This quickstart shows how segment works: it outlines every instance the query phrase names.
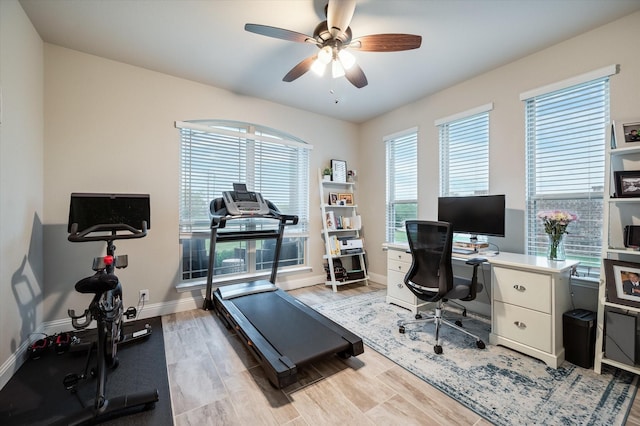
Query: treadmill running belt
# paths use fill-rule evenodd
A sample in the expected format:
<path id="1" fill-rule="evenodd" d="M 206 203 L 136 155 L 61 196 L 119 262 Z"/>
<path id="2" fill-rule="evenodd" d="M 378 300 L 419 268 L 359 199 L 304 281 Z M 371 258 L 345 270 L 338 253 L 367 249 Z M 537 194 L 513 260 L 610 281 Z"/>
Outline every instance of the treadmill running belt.
<path id="1" fill-rule="evenodd" d="M 281 355 L 286 355 L 294 364 L 303 364 L 321 356 L 350 349 L 349 342 L 333 331 L 307 314 L 303 309 L 311 309 L 304 305 L 290 302 L 281 297 L 280 291 L 255 294 L 236 298 L 232 300 L 234 304 L 252 324 L 270 343 Z"/>

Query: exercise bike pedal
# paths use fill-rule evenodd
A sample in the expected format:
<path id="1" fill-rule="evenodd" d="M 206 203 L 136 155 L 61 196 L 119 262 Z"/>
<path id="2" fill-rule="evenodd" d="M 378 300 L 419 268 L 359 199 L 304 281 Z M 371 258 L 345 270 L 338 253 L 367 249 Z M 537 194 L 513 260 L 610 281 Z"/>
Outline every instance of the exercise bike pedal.
<path id="1" fill-rule="evenodd" d="M 72 390 L 75 388 L 79 381 L 85 379 L 84 375 L 79 374 L 75 373 L 70 373 L 66 375 L 65 376 L 63 380 L 63 384 L 66 390 Z"/>
<path id="2" fill-rule="evenodd" d="M 128 319 L 132 319 L 136 317 L 137 313 L 137 309 L 134 307 L 129 307 L 124 313 L 125 317 Z"/>

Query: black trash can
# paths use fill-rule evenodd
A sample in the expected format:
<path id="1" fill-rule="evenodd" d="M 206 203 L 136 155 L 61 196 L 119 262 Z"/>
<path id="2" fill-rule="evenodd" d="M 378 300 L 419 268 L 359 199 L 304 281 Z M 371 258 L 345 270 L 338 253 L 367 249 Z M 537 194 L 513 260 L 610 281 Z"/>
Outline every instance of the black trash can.
<path id="1" fill-rule="evenodd" d="M 563 341 L 565 352 L 565 359 L 574 364 L 584 368 L 592 368 L 594 363 L 595 349 L 596 313 L 585 309 L 577 309 L 563 313 Z"/>

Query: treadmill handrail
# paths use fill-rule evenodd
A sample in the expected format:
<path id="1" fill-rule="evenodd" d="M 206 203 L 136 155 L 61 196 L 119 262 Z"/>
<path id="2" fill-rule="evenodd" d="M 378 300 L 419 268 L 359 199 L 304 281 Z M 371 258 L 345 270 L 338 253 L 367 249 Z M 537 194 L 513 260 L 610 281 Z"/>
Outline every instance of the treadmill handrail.
<path id="1" fill-rule="evenodd" d="M 282 214 L 274 208 L 269 214 L 248 214 L 238 215 L 218 214 L 224 211 L 226 214 L 226 209 L 221 209 L 215 214 L 211 214 L 211 219 L 210 248 L 207 275 L 207 279 L 203 309 L 208 310 L 214 307 L 212 299 L 213 293 L 213 278 L 215 259 L 215 249 L 217 241 L 233 241 L 244 240 L 275 239 L 276 243 L 271 273 L 269 281 L 275 285 L 282 242 L 285 226 L 296 225 L 298 222 L 298 215 L 292 215 Z M 278 220 L 278 230 L 252 230 L 230 231 L 218 233 L 218 229 L 223 229 L 226 225 L 227 221 L 238 219 L 246 219 L 249 218 L 257 218 Z"/>
<path id="2" fill-rule="evenodd" d="M 278 220 L 283 223 L 284 226 L 295 225 L 298 223 L 298 215 L 289 215 L 273 212 L 265 215 L 221 215 L 217 214 L 211 215 L 211 228 L 222 229 L 226 227 L 226 222 L 230 220 L 255 218 L 262 219 L 271 219 Z M 243 232 L 242 230 L 237 232 Z"/>

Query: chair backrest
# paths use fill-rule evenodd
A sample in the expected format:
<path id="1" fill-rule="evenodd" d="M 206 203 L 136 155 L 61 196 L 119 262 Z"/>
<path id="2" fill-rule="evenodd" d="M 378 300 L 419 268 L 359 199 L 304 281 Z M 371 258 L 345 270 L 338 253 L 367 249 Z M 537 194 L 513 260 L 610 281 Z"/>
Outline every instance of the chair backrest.
<path id="1" fill-rule="evenodd" d="M 412 257 L 412 265 L 405 277 L 405 284 L 419 299 L 427 301 L 438 301 L 453 288 L 453 276 L 451 256 L 452 252 L 453 229 L 449 223 L 445 222 L 414 220 L 406 220 L 406 227 L 407 235 Z"/>

